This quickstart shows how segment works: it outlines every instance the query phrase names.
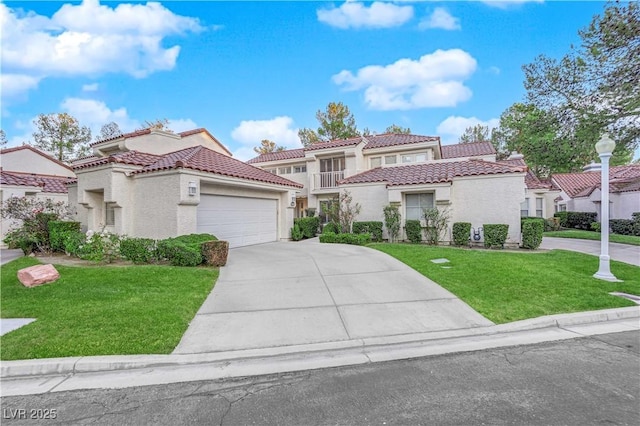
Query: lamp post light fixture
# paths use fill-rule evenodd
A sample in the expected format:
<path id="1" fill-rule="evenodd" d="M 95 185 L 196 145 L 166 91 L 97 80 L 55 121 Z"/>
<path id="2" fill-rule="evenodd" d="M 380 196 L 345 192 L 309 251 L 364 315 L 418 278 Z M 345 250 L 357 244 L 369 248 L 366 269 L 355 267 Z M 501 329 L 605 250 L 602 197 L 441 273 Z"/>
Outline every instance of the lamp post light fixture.
<path id="1" fill-rule="evenodd" d="M 604 133 L 599 141 L 596 143 L 595 148 L 601 160 L 601 212 L 600 216 L 601 230 L 601 253 L 599 259 L 599 269 L 593 276 L 599 279 L 614 282 L 619 280 L 611 273 L 610 268 L 609 243 L 609 160 L 615 147 L 615 142 L 611 139 L 607 133 Z"/>

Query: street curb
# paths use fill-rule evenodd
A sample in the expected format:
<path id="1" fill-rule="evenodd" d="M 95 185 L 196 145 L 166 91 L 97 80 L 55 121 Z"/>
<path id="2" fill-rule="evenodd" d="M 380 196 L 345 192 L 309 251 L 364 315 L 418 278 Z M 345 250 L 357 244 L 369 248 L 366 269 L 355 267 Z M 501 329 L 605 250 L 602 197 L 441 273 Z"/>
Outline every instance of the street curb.
<path id="1" fill-rule="evenodd" d="M 155 355 L 120 355 L 40 359 L 32 360 L 2 361 L 0 371 L 0 379 L 26 379 L 47 376 L 69 376 L 85 373 L 125 372 L 131 370 L 173 368 L 202 365 L 227 364 L 236 361 L 258 361 L 283 366 L 288 361 L 303 358 L 307 360 L 314 356 L 324 360 L 319 367 L 357 364 L 394 359 L 404 359 L 423 355 L 478 350 L 478 344 L 470 344 L 469 338 L 483 338 L 485 347 L 497 347 L 495 342 L 491 343 L 490 339 L 501 341 L 503 337 L 521 332 L 545 329 L 555 329 L 568 332 L 551 340 L 562 339 L 581 336 L 573 328 L 603 325 L 617 321 L 639 319 L 640 315 L 640 306 L 547 316 L 505 324 L 464 329 L 357 339 L 344 341 L 210 353 Z M 640 329 L 640 322 L 633 322 L 629 330 Z M 531 343 L 542 342 L 541 337 L 535 337 Z M 424 352 L 428 344 L 429 350 Z"/>

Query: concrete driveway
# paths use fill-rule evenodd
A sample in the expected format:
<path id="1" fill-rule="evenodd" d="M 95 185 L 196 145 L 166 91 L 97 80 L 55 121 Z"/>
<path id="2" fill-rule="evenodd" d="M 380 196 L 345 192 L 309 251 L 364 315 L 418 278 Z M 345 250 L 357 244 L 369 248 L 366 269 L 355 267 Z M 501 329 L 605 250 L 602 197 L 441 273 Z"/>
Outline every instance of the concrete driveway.
<path id="1" fill-rule="evenodd" d="M 320 244 L 317 239 L 300 242 L 271 243 L 230 250 L 228 265 L 222 268 L 216 286 L 196 315 L 174 353 L 178 354 L 201 353 L 341 341 L 364 338 L 488 326 L 494 325 L 452 294 L 402 263 L 383 253 L 365 247 L 336 244 Z"/>
<path id="2" fill-rule="evenodd" d="M 577 239 L 562 238 L 544 237 L 540 249 L 560 249 L 580 252 L 597 256 L 600 256 L 600 241 Z M 609 243 L 609 255 L 611 259 L 640 267 L 640 246 L 636 246 L 616 243 Z"/>

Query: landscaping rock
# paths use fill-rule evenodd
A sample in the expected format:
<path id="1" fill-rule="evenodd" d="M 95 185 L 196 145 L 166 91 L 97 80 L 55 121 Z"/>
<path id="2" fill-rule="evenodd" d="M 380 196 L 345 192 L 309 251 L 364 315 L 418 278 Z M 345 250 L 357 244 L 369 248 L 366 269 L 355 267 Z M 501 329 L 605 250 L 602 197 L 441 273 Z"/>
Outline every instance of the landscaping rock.
<path id="1" fill-rule="evenodd" d="M 47 264 L 45 265 L 38 265 L 22 269 L 17 272 L 17 277 L 22 284 L 27 287 L 33 287 L 56 281 L 61 276 L 52 264 Z"/>

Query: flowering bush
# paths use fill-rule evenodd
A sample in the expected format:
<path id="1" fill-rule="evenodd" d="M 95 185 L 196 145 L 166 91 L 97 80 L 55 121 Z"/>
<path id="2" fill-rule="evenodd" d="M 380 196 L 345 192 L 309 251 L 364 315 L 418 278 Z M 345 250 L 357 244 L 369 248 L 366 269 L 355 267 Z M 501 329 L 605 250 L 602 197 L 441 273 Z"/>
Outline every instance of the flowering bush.
<path id="1" fill-rule="evenodd" d="M 119 235 L 110 233 L 105 231 L 97 232 L 89 230 L 86 234 L 86 240 L 78 246 L 78 255 L 81 259 L 100 262 L 110 263 L 120 258 L 120 244 L 121 238 Z"/>

